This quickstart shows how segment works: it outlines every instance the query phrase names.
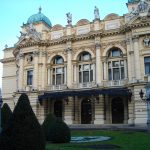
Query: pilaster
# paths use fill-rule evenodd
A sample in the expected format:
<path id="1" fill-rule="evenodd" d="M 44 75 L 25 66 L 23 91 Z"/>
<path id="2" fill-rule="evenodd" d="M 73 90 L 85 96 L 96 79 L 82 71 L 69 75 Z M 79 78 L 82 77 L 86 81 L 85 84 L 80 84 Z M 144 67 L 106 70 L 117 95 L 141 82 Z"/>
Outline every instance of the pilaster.
<path id="1" fill-rule="evenodd" d="M 135 63 L 136 63 L 134 67 L 135 67 L 135 72 L 136 78 L 137 80 L 141 79 L 141 67 L 140 62 L 139 49 L 139 37 L 137 36 L 135 36 L 131 39 L 133 40 L 134 54 L 134 59 Z"/>
<path id="2" fill-rule="evenodd" d="M 103 95 L 99 95 L 95 101 L 95 117 L 94 124 L 104 124 L 104 99 Z"/>
<path id="3" fill-rule="evenodd" d="M 38 89 L 38 60 L 39 52 L 37 51 L 35 51 L 33 52 L 34 56 L 34 69 L 33 82 L 33 89 L 36 90 Z"/>
<path id="4" fill-rule="evenodd" d="M 45 81 L 46 77 L 46 59 L 47 53 L 48 52 L 44 51 L 42 53 L 42 65 L 43 63 L 42 68 L 42 89 L 43 91 L 46 86 L 46 79 Z M 49 79 L 49 76 L 48 77 Z"/>
<path id="5" fill-rule="evenodd" d="M 132 69 L 133 69 L 131 65 L 132 64 L 131 59 L 131 53 L 130 55 L 131 50 L 131 46 L 130 39 L 128 39 L 126 40 L 127 48 L 127 61 L 128 59 L 127 63 L 128 73 L 128 77 L 129 81 L 132 81 L 132 75 L 133 77 Z"/>
<path id="6" fill-rule="evenodd" d="M 71 88 L 72 86 L 72 48 L 68 48 L 66 49 L 67 55 L 67 84 L 68 88 Z"/>
<path id="7" fill-rule="evenodd" d="M 102 78 L 102 68 L 101 55 L 100 48 L 100 44 L 97 43 L 95 46 L 96 48 L 96 80 L 97 84 L 101 84 Z"/>
<path id="8" fill-rule="evenodd" d="M 23 80 L 24 76 L 24 54 L 19 54 L 19 76 L 18 87 L 19 91 L 23 91 L 24 87 L 23 89 L 23 82 L 24 78 Z"/>
<path id="9" fill-rule="evenodd" d="M 64 104 L 65 102 L 64 106 L 65 105 L 64 115 L 64 119 L 65 123 L 69 124 L 73 124 L 73 97 L 68 97 L 68 102 L 65 101 Z"/>

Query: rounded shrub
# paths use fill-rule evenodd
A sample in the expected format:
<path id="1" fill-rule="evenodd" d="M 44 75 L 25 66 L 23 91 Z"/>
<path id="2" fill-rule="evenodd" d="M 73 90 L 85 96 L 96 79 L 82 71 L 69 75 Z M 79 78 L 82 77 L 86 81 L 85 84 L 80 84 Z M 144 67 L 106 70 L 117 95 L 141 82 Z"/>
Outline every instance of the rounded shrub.
<path id="1" fill-rule="evenodd" d="M 48 134 L 50 135 L 48 136 L 52 138 L 50 139 L 52 143 L 69 143 L 71 139 L 71 133 L 69 128 L 66 123 L 65 123 L 62 121 L 58 119 L 53 123 L 52 124 Z"/>
<path id="2" fill-rule="evenodd" d="M 45 135 L 45 139 L 48 141 L 51 141 L 51 137 L 49 135 L 49 129 L 50 131 L 53 124 L 56 120 L 56 117 L 52 114 L 48 114 L 45 119 L 42 125 L 43 131 Z"/>

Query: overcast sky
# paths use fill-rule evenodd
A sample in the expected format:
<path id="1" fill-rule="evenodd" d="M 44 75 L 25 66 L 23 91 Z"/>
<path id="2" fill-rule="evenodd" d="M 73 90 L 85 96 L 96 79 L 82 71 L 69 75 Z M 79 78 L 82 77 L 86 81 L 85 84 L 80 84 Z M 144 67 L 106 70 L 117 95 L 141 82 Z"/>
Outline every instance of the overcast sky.
<path id="1" fill-rule="evenodd" d="M 126 13 L 127 13 L 127 9 L 126 4 L 127 0 L 0 0 L 0 59 L 4 58 L 3 57 L 3 50 L 6 43 L 9 47 L 11 47 L 17 42 L 17 38 L 20 34 L 19 30 L 21 30 L 20 26 L 22 26 L 23 22 L 26 23 L 29 17 L 34 14 L 38 12 L 38 9 L 40 5 L 42 8 L 42 13 L 48 17 L 53 25 L 58 24 L 60 24 L 64 26 L 67 24 L 66 17 L 66 13 L 71 11 L 73 20 L 73 24 L 76 24 L 78 20 L 83 19 L 87 19 L 91 22 L 94 18 L 94 13 L 93 15 L 94 7 L 95 6 L 99 7 L 100 18 L 102 19 L 107 15 L 111 13 L 116 13 L 120 15 L 121 16 Z M 0 62 L 0 88 L 2 84 L 3 83 L 1 83 L 2 71 L 2 65 Z"/>

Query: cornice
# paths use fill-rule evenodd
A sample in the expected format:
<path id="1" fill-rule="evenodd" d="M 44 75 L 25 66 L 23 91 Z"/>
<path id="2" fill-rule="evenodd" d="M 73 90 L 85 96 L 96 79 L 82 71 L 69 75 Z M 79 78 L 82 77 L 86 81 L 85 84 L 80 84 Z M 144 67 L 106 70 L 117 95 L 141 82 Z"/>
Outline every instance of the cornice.
<path id="1" fill-rule="evenodd" d="M 144 21 L 140 23 L 128 24 L 126 24 L 120 27 L 119 29 L 107 30 L 92 31 L 86 34 L 80 35 L 76 35 L 64 36 L 58 39 L 52 40 L 41 40 L 37 42 L 28 42 L 24 44 L 20 44 L 15 48 L 13 52 L 15 56 L 17 54 L 20 48 L 23 48 L 33 46 L 47 46 L 45 47 L 61 44 L 66 44 L 67 41 L 79 41 L 84 40 L 93 39 L 98 36 L 103 37 L 108 36 L 112 36 L 116 35 L 123 34 L 126 32 L 131 31 L 133 29 L 137 28 L 150 26 L 150 22 L 148 18 L 147 21 Z"/>
<path id="2" fill-rule="evenodd" d="M 1 63 L 4 63 L 15 62 L 16 59 L 13 57 L 9 58 L 5 58 L 0 60 Z"/>

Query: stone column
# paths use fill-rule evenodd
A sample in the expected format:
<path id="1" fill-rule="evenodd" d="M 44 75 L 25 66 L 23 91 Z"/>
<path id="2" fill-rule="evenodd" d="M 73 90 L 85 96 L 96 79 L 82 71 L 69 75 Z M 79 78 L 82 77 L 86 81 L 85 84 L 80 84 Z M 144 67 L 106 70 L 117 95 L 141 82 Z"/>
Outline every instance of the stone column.
<path id="1" fill-rule="evenodd" d="M 125 77 L 126 80 L 128 76 L 127 75 L 127 69 L 128 69 L 127 65 L 127 61 L 125 59 L 124 61 L 124 67 L 125 71 L 124 69 Z"/>
<path id="2" fill-rule="evenodd" d="M 135 73 L 136 77 L 137 80 L 141 79 L 141 68 L 140 61 L 139 48 L 139 37 L 135 36 L 133 38 L 134 55 L 135 67 L 134 65 L 135 69 Z"/>
<path id="3" fill-rule="evenodd" d="M 93 80 L 95 84 L 96 82 L 96 74 L 95 76 L 96 70 L 96 66 L 95 68 L 96 64 L 94 62 L 93 65 Z"/>
<path id="4" fill-rule="evenodd" d="M 67 84 L 68 88 L 71 88 L 72 86 L 72 49 L 71 48 L 67 48 L 66 52 L 67 50 Z"/>
<path id="5" fill-rule="evenodd" d="M 95 117 L 94 124 L 104 124 L 104 100 L 103 95 L 98 95 L 100 96 L 96 98 L 98 99 L 95 100 Z"/>
<path id="6" fill-rule="evenodd" d="M 101 84 L 102 78 L 102 69 L 101 56 L 100 48 L 100 44 L 96 44 L 96 80 L 97 84 Z"/>
<path id="7" fill-rule="evenodd" d="M 65 65 L 64 68 L 64 83 L 66 86 L 67 82 L 67 65 Z"/>
<path id="8" fill-rule="evenodd" d="M 65 104 L 64 117 L 64 121 L 68 124 L 73 124 L 73 97 L 68 97 L 68 102 L 65 101 L 64 104 L 65 102 L 64 106 Z"/>
<path id="9" fill-rule="evenodd" d="M 77 64 L 74 64 L 74 83 L 77 83 Z"/>
<path id="10" fill-rule="evenodd" d="M 33 52 L 34 56 L 34 68 L 33 81 L 33 86 L 34 90 L 37 90 L 38 88 L 38 59 L 39 53 L 40 52 L 37 51 Z"/>
<path id="11" fill-rule="evenodd" d="M 20 54 L 19 57 L 19 78 L 18 76 L 19 80 L 18 83 L 18 87 L 19 91 L 23 91 L 24 90 L 23 86 L 24 78 L 24 54 Z"/>
<path id="12" fill-rule="evenodd" d="M 42 90 L 44 90 L 46 86 L 46 59 L 47 53 L 46 52 L 42 52 L 42 64 L 43 62 L 42 71 Z M 49 76 L 48 77 L 49 79 Z"/>
<path id="13" fill-rule="evenodd" d="M 108 62 L 104 61 L 104 79 L 106 82 L 107 78 L 107 63 Z"/>

